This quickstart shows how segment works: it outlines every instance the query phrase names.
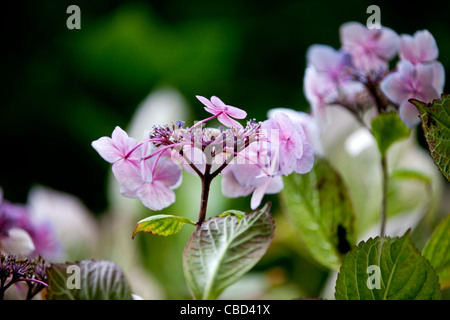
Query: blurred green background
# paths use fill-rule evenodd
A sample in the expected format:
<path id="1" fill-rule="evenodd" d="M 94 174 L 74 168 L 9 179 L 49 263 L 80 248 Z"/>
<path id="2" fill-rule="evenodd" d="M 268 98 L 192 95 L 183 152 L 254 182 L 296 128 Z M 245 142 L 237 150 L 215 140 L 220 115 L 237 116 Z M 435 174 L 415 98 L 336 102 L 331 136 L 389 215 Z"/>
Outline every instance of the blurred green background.
<path id="1" fill-rule="evenodd" d="M 31 185 L 40 184 L 78 196 L 95 215 L 100 216 L 108 210 L 107 187 L 110 166 L 91 148 L 91 142 L 102 136 L 109 136 L 116 125 L 125 128 L 140 102 L 153 90 L 168 85 L 178 90 L 188 103 L 191 121 L 207 116 L 194 95 L 219 96 L 227 103 L 245 109 L 252 118 L 263 120 L 270 108 L 283 107 L 309 111 L 302 89 L 306 49 L 313 43 L 327 44 L 339 49 L 339 25 L 348 21 L 366 22 L 369 15 L 365 11 L 370 4 L 378 4 L 381 9 L 381 23 L 400 33 L 411 33 L 426 28 L 435 36 L 440 52 L 439 58 L 450 75 L 450 26 L 447 15 L 450 3 L 429 1 L 416 3 L 367 1 L 235 1 L 231 0 L 125 1 L 7 1 L 2 12 L 2 97 L 0 135 L 1 164 L 0 169 L 0 183 L 6 198 L 14 202 L 25 202 Z M 274 258 L 294 278 L 310 278 L 304 285 L 305 295 L 317 295 L 327 273 L 301 260 L 291 259 L 292 253 L 286 248 Z M 81 30 L 70 30 L 66 28 L 67 8 L 72 3 L 81 8 Z M 275 269 L 272 275 L 273 281 L 281 277 Z M 299 264 L 303 265 L 302 273 L 294 273 Z M 182 293 L 173 293 L 168 297 L 183 297 Z M 258 267 L 264 269 L 264 260 Z M 160 246 L 164 239 L 157 239 Z M 448 80 L 445 91 L 449 92 Z"/>

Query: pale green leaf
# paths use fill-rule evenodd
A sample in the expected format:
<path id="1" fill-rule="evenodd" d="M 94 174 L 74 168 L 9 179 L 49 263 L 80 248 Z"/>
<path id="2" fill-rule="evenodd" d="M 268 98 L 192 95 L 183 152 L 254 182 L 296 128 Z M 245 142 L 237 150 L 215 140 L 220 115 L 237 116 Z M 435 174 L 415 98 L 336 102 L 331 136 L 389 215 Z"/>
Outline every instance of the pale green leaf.
<path id="1" fill-rule="evenodd" d="M 316 158 L 314 168 L 308 173 L 303 175 L 294 173 L 284 179 L 284 189 L 281 194 L 284 211 L 293 223 L 294 228 L 303 250 L 308 255 L 324 266 L 335 270 L 339 268 L 342 255 L 349 251 L 356 241 L 354 224 L 355 214 L 347 189 L 340 175 L 324 159 Z"/>
<path id="2" fill-rule="evenodd" d="M 48 282 L 47 295 L 47 299 L 52 300 L 132 300 L 131 289 L 121 269 L 116 263 L 105 260 L 84 260 L 75 263 L 57 264 L 52 264 L 47 270 Z"/>
<path id="3" fill-rule="evenodd" d="M 142 232 L 165 236 L 172 235 L 178 233 L 182 226 L 186 223 L 194 225 L 196 223 L 185 217 L 176 216 L 170 215 L 153 215 L 142 220 L 138 222 L 132 234 L 133 239 L 137 233 Z"/>
<path id="4" fill-rule="evenodd" d="M 397 113 L 391 112 L 393 113 L 380 113 L 372 122 L 372 132 L 377 142 L 378 147 L 382 155 L 385 155 L 390 146 L 394 143 L 400 140 L 404 139 L 408 137 L 410 133 L 410 129 L 408 129 L 402 121 Z"/>
<path id="5" fill-rule="evenodd" d="M 401 237 L 392 238 L 388 237 L 379 237 L 360 243 L 346 255 L 337 278 L 335 296 L 337 300 L 431 300 L 440 299 L 441 296 L 438 277 L 427 259 L 421 255 L 410 239 L 410 231 Z"/>
<path id="6" fill-rule="evenodd" d="M 224 289 L 237 281 L 246 273 L 260 260 L 267 250 L 273 237 L 274 223 L 269 211 L 271 206 L 268 202 L 262 209 L 245 214 L 240 220 L 234 215 L 228 215 L 221 217 L 214 217 L 204 222 L 199 226 L 191 237 L 185 248 L 183 259 L 183 264 L 186 281 L 195 299 L 216 299 Z"/>
<path id="7" fill-rule="evenodd" d="M 438 275 L 440 280 L 441 288 L 450 288 L 450 214 L 448 214 L 439 224 L 434 231 L 432 235 L 426 244 L 424 248 L 422 253 L 424 257 L 428 259 Z"/>

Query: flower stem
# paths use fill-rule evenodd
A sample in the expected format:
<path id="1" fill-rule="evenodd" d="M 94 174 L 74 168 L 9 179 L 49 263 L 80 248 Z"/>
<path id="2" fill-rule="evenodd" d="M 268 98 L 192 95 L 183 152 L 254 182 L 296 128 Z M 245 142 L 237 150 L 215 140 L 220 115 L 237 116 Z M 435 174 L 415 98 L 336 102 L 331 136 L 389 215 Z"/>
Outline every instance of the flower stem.
<path id="1" fill-rule="evenodd" d="M 388 172 L 386 155 L 382 155 L 381 161 L 382 175 L 382 194 L 381 215 L 380 217 L 381 221 L 381 225 L 380 236 L 384 236 L 385 234 L 386 219 L 387 211 L 387 202 L 388 180 Z"/>
<path id="2" fill-rule="evenodd" d="M 211 168 L 211 164 L 206 164 L 205 169 L 205 171 L 201 180 L 202 182 L 201 198 L 199 214 L 197 224 L 198 227 L 202 224 L 206 217 L 207 206 L 209 194 L 210 186 L 212 179 L 212 177 L 210 173 Z"/>

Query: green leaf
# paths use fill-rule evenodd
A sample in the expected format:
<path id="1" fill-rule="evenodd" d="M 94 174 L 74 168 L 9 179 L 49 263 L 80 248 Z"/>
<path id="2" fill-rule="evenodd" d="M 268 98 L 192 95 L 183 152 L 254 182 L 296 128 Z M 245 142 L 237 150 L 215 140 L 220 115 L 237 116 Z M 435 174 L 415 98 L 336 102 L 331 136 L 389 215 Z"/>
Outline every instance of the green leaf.
<path id="1" fill-rule="evenodd" d="M 172 235 L 178 233 L 182 226 L 186 223 L 194 225 L 196 223 L 185 217 L 176 216 L 170 215 L 154 215 L 139 221 L 136 226 L 131 237 L 134 238 L 137 233 L 144 232 L 150 233 L 152 234 L 165 236 Z"/>
<path id="2" fill-rule="evenodd" d="M 394 238 L 386 237 L 371 239 L 360 243 L 346 255 L 337 278 L 335 296 L 337 300 L 431 300 L 440 299 L 439 281 L 435 272 L 427 259 L 421 255 L 419 251 L 410 240 L 410 233 L 408 230 L 403 236 Z"/>
<path id="3" fill-rule="evenodd" d="M 269 211 L 272 204 L 267 203 L 262 209 L 245 214 L 239 222 L 235 215 L 217 216 L 202 223 L 196 230 L 185 247 L 183 258 L 183 264 L 186 281 L 195 299 L 216 299 L 224 289 L 237 281 L 255 265 L 264 255 L 271 243 L 275 226 Z"/>
<path id="4" fill-rule="evenodd" d="M 308 173 L 303 175 L 294 173 L 287 177 L 283 177 L 284 189 L 281 194 L 284 211 L 292 221 L 299 239 L 306 254 L 327 268 L 338 270 L 342 255 L 349 251 L 356 241 L 354 224 L 355 214 L 346 186 L 341 177 L 325 159 L 316 158 L 314 168 Z"/>
<path id="5" fill-rule="evenodd" d="M 238 210 L 233 210 L 231 209 L 226 211 L 221 214 L 220 214 L 216 217 L 225 217 L 229 215 L 235 215 L 238 219 L 239 222 L 245 214 L 246 213 Z"/>
<path id="6" fill-rule="evenodd" d="M 442 94 L 441 99 L 437 99 L 428 104 L 415 99 L 408 100 L 415 105 L 419 110 L 422 126 L 429 150 L 434 161 L 446 178 L 446 179 L 450 181 L 450 94 Z"/>
<path id="7" fill-rule="evenodd" d="M 450 214 L 448 214 L 439 224 L 434 231 L 432 235 L 426 244 L 422 252 L 423 256 L 428 259 L 438 275 L 440 280 L 441 288 L 450 288 Z"/>
<path id="8" fill-rule="evenodd" d="M 397 113 L 391 112 L 393 113 L 380 113 L 372 122 L 372 132 L 377 142 L 378 147 L 382 156 L 384 156 L 391 145 L 396 142 L 400 140 L 404 139 L 408 137 L 410 133 L 410 129 L 408 129 L 402 121 Z"/>
<path id="9" fill-rule="evenodd" d="M 422 182 L 426 185 L 431 185 L 431 177 L 425 173 L 414 170 L 408 169 L 397 169 L 392 173 L 391 177 L 393 178 L 411 180 L 421 181 Z"/>
<path id="10" fill-rule="evenodd" d="M 105 260 L 84 260 L 75 263 L 57 264 L 52 264 L 47 270 L 48 281 L 47 296 L 48 300 L 132 300 L 131 289 L 121 269 L 116 263 Z"/>

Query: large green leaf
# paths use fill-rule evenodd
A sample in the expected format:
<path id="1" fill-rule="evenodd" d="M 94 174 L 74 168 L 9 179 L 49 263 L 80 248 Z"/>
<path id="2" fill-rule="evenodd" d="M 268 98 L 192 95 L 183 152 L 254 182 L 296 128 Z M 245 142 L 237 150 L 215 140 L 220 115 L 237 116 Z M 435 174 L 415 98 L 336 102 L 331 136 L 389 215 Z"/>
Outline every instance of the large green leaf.
<path id="1" fill-rule="evenodd" d="M 131 237 L 134 238 L 137 233 L 141 232 L 145 232 L 153 234 L 158 235 L 166 236 L 171 235 L 178 233 L 182 226 L 186 223 L 194 225 L 196 223 L 185 217 L 176 216 L 170 215 L 154 215 L 139 221 L 136 226 Z"/>
<path id="2" fill-rule="evenodd" d="M 191 237 L 185 248 L 183 259 L 183 264 L 186 281 L 195 299 L 216 299 L 224 289 L 237 281 L 259 261 L 267 250 L 271 242 L 275 225 L 269 212 L 271 204 L 267 203 L 262 209 L 248 213 L 242 213 L 243 217 L 239 220 L 235 214 L 214 217 L 204 222 L 199 226 Z"/>
<path id="3" fill-rule="evenodd" d="M 422 252 L 423 256 L 428 259 L 438 275 L 440 280 L 441 288 L 450 288 L 450 214 L 448 214 L 445 219 L 441 221 L 434 231 L 432 235 L 426 244 Z"/>
<path id="4" fill-rule="evenodd" d="M 116 263 L 105 260 L 84 260 L 75 263 L 57 264 L 53 264 L 47 269 L 48 283 L 48 291 L 47 298 L 50 300 L 132 300 L 131 289 L 121 269 Z"/>
<path id="5" fill-rule="evenodd" d="M 400 140 L 404 139 L 408 137 L 410 133 L 410 129 L 408 129 L 402 121 L 397 113 L 391 112 L 393 113 L 380 113 L 377 117 L 373 119 L 371 126 L 372 126 L 372 132 L 377 142 L 377 144 L 381 154 L 384 156 L 391 145 L 396 142 Z"/>
<path id="6" fill-rule="evenodd" d="M 314 167 L 311 172 L 302 175 L 294 173 L 284 179 L 284 189 L 281 195 L 285 212 L 292 221 L 304 251 L 317 262 L 329 268 L 337 270 L 340 264 L 342 255 L 349 251 L 356 241 L 354 224 L 355 216 L 354 210 L 345 185 L 339 174 L 324 159 L 316 158 Z"/>
<path id="7" fill-rule="evenodd" d="M 335 296 L 337 300 L 423 300 L 440 299 L 439 281 L 435 272 L 427 259 L 421 255 L 410 239 L 410 231 L 401 237 L 392 238 L 388 237 L 379 237 L 360 243 L 346 255 L 337 278 Z"/>
<path id="8" fill-rule="evenodd" d="M 450 181 L 450 94 L 442 94 L 441 99 L 437 99 L 428 104 L 415 99 L 408 100 L 418 108 L 426 141 L 432 157 L 434 161 L 446 178 Z"/>

